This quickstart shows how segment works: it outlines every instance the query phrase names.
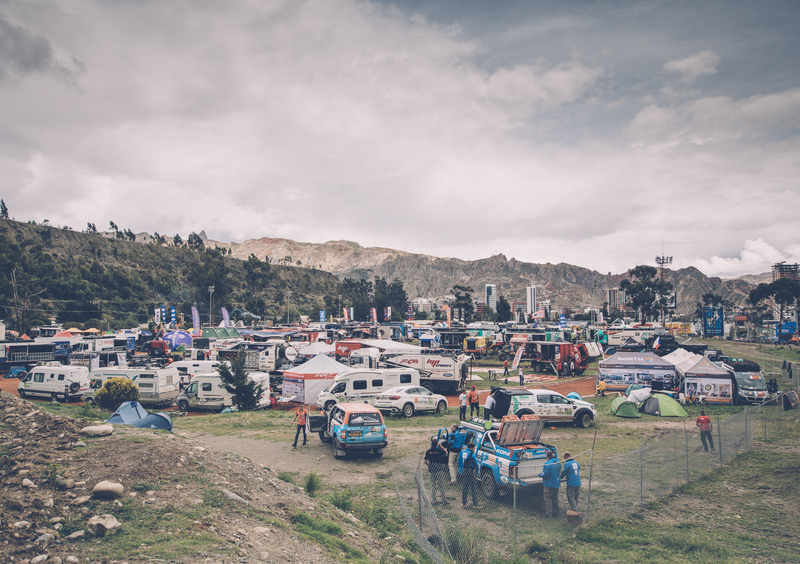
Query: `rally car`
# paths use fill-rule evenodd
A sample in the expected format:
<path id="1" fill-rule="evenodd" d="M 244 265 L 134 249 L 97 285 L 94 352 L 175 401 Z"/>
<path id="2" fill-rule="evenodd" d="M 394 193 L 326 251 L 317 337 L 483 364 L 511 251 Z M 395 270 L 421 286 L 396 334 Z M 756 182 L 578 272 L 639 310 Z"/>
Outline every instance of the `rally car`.
<path id="1" fill-rule="evenodd" d="M 434 411 L 438 413 L 443 413 L 447 412 L 448 402 L 444 396 L 436 394 L 421 386 L 399 386 L 387 390 L 378 395 L 374 401 L 374 406 L 383 412 L 401 413 L 406 417 L 411 417 L 416 411 Z"/>

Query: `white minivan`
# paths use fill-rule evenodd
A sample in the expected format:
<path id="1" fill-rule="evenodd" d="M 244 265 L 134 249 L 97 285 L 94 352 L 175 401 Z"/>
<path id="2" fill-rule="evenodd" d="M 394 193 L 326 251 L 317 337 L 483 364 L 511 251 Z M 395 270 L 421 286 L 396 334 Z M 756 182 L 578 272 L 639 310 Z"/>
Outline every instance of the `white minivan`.
<path id="1" fill-rule="evenodd" d="M 337 403 L 350 402 L 361 402 L 373 405 L 377 395 L 388 389 L 403 385 L 420 386 L 420 375 L 417 370 L 404 368 L 384 369 L 356 369 L 346 370 L 336 376 L 330 386 L 326 387 L 317 397 L 317 405 L 328 411 Z"/>
<path id="2" fill-rule="evenodd" d="M 226 389 L 219 373 L 196 374 L 190 382 L 179 395 L 176 402 L 180 411 L 186 412 L 192 409 L 204 409 L 218 411 L 234 406 L 234 398 Z M 263 391 L 257 407 L 261 409 L 270 407 L 270 381 L 269 374 L 264 372 L 250 372 L 246 377 L 263 387 Z"/>
<path id="3" fill-rule="evenodd" d="M 30 397 L 49 398 L 55 401 L 61 399 L 67 402 L 80 399 L 89 388 L 89 370 L 83 366 L 65 366 L 58 362 L 49 362 L 43 365 L 38 365 L 34 367 L 23 377 L 18 386 L 18 392 L 21 398 Z"/>
<path id="4" fill-rule="evenodd" d="M 112 367 L 94 370 L 90 374 L 90 390 L 83 395 L 83 400 L 90 403 L 94 403 L 95 393 L 110 378 L 119 377 L 132 379 L 139 389 L 139 402 L 144 405 L 157 406 L 172 405 L 179 394 L 179 386 L 180 374 L 178 370 L 172 366 L 167 366 L 163 368 L 121 367 Z"/>

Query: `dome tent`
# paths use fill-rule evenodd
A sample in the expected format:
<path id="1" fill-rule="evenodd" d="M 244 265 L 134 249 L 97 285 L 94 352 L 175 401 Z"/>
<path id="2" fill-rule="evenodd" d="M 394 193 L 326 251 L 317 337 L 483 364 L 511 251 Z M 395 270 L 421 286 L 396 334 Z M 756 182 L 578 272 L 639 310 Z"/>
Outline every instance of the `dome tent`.
<path id="1" fill-rule="evenodd" d="M 678 417 L 688 417 L 686 410 L 675 400 L 666 394 L 660 393 L 654 393 L 642 401 L 639 407 L 639 412 L 665 417 L 671 416 Z"/>
<path id="2" fill-rule="evenodd" d="M 616 397 L 612 402 L 610 408 L 610 414 L 620 417 L 633 418 L 641 418 L 641 415 L 638 410 L 637 406 L 633 402 L 629 401 L 622 397 Z"/>

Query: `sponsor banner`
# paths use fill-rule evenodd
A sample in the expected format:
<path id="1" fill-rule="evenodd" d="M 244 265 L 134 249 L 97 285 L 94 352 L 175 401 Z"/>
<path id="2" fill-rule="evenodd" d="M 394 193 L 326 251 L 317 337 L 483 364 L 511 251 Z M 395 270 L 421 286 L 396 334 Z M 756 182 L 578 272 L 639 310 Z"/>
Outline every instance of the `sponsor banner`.
<path id="1" fill-rule="evenodd" d="M 707 403 L 722 404 L 733 404 L 733 388 L 731 380 L 726 379 L 714 378 L 690 377 L 685 378 L 685 393 L 687 399 L 698 399 L 702 396 Z"/>
<path id="2" fill-rule="evenodd" d="M 319 315 L 319 321 L 322 323 L 326 322 L 326 310 L 320 310 Z"/>
<path id="3" fill-rule="evenodd" d="M 162 310 L 158 307 L 156 307 L 154 311 L 154 323 L 159 324 L 161 320 L 160 314 Z"/>
<path id="4" fill-rule="evenodd" d="M 201 329 L 200 318 L 198 309 L 194 305 L 191 308 L 192 315 L 193 331 L 193 336 L 197 336 L 201 335 Z"/>
<path id="5" fill-rule="evenodd" d="M 512 366 L 512 369 L 517 369 L 519 365 L 521 358 L 523 352 L 525 348 L 524 346 L 520 345 L 515 355 Z"/>
<path id="6" fill-rule="evenodd" d="M 171 322 L 173 325 L 176 324 L 176 311 L 174 307 L 170 307 L 170 318 Z"/>
<path id="7" fill-rule="evenodd" d="M 384 321 L 391 321 L 391 306 L 388 306 L 384 308 Z"/>
<path id="8" fill-rule="evenodd" d="M 531 315 L 531 319 L 544 319 L 545 317 L 545 309 L 540 309 Z"/>
<path id="9" fill-rule="evenodd" d="M 229 327 L 231 326 L 231 322 L 228 310 L 224 307 L 221 307 L 221 312 L 223 320 L 223 326 L 225 327 Z"/>
<path id="10" fill-rule="evenodd" d="M 345 307 L 343 309 L 343 314 L 345 322 L 349 322 L 350 320 L 349 312 L 349 308 Z"/>
<path id="11" fill-rule="evenodd" d="M 371 307 L 373 308 L 370 308 L 370 320 L 375 323 L 377 323 L 378 322 L 377 317 L 377 311 L 375 307 Z"/>

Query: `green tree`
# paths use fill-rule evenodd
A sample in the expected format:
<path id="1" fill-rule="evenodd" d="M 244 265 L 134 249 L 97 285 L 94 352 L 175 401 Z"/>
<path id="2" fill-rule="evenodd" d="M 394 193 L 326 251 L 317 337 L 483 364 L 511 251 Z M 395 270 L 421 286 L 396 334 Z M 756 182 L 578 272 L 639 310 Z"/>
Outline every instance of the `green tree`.
<path id="1" fill-rule="evenodd" d="M 714 293 L 708 292 L 701 297 L 701 301 L 696 304 L 695 317 L 702 319 L 704 314 L 705 307 L 712 306 L 721 306 L 726 307 L 730 304 L 720 296 Z"/>
<path id="2" fill-rule="evenodd" d="M 471 295 L 474 291 L 471 287 L 460 285 L 455 285 L 451 291 L 455 297 L 452 307 L 455 309 L 461 309 L 463 316 L 463 320 L 467 323 L 471 322 L 474 314 L 474 307 Z"/>
<path id="3" fill-rule="evenodd" d="M 9 214 L 8 209 L 4 201 L 5 200 L 0 199 L 0 218 L 5 219 L 9 219 Z"/>
<path id="4" fill-rule="evenodd" d="M 206 248 L 197 255 L 198 259 L 190 265 L 188 270 L 189 278 L 193 281 L 196 293 L 196 302 L 201 303 L 208 303 L 208 286 L 214 286 L 214 302 L 221 304 L 231 291 L 231 279 L 228 275 L 229 271 L 221 250 L 217 248 Z"/>
<path id="5" fill-rule="evenodd" d="M 271 267 L 269 263 L 261 261 L 252 253 L 243 264 L 245 272 L 245 281 L 248 289 L 257 292 L 262 292 L 271 276 Z"/>
<path id="6" fill-rule="evenodd" d="M 224 385 L 227 392 L 233 395 L 236 399 L 237 408 L 241 411 L 255 411 L 258 407 L 259 401 L 264 391 L 262 385 L 257 383 L 247 376 L 244 368 L 245 362 L 244 351 L 240 351 L 236 359 L 230 362 L 230 367 L 226 364 L 222 364 L 216 369 Z"/>
<path id="7" fill-rule="evenodd" d="M 187 245 L 193 250 L 198 251 L 204 249 L 204 244 L 202 239 L 199 235 L 194 232 L 191 232 L 187 240 Z"/>
<path id="8" fill-rule="evenodd" d="M 173 245 L 177 247 L 183 245 L 183 241 L 180 235 L 176 234 L 173 238 Z"/>
<path id="9" fill-rule="evenodd" d="M 656 268 L 648 265 L 641 265 L 627 271 L 631 279 L 623 280 L 620 284 L 620 289 L 625 291 L 629 303 L 640 315 L 640 321 L 645 322 L 651 319 L 664 306 L 668 304 L 673 288 L 671 283 L 655 278 L 658 272 Z"/>
<path id="10" fill-rule="evenodd" d="M 498 299 L 497 306 L 497 312 L 496 318 L 498 322 L 504 322 L 512 320 L 512 310 L 510 304 L 505 297 L 501 295 Z"/>
<path id="11" fill-rule="evenodd" d="M 341 285 L 342 305 L 346 308 L 348 303 L 353 309 L 354 320 L 365 320 L 369 318 L 369 310 L 372 306 L 373 292 L 373 283 L 365 279 L 357 280 L 346 278 Z"/>
<path id="12" fill-rule="evenodd" d="M 761 301 L 770 301 L 779 309 L 777 334 L 781 335 L 782 324 L 785 313 L 795 307 L 800 299 L 800 282 L 786 278 L 780 278 L 769 284 L 762 283 L 749 293 L 749 300 L 756 308 Z"/>
<path id="13" fill-rule="evenodd" d="M 95 398 L 98 405 L 107 410 L 114 411 L 123 403 L 127 401 L 138 401 L 139 397 L 139 388 L 133 381 L 127 378 L 119 377 L 109 378 L 96 393 Z"/>

